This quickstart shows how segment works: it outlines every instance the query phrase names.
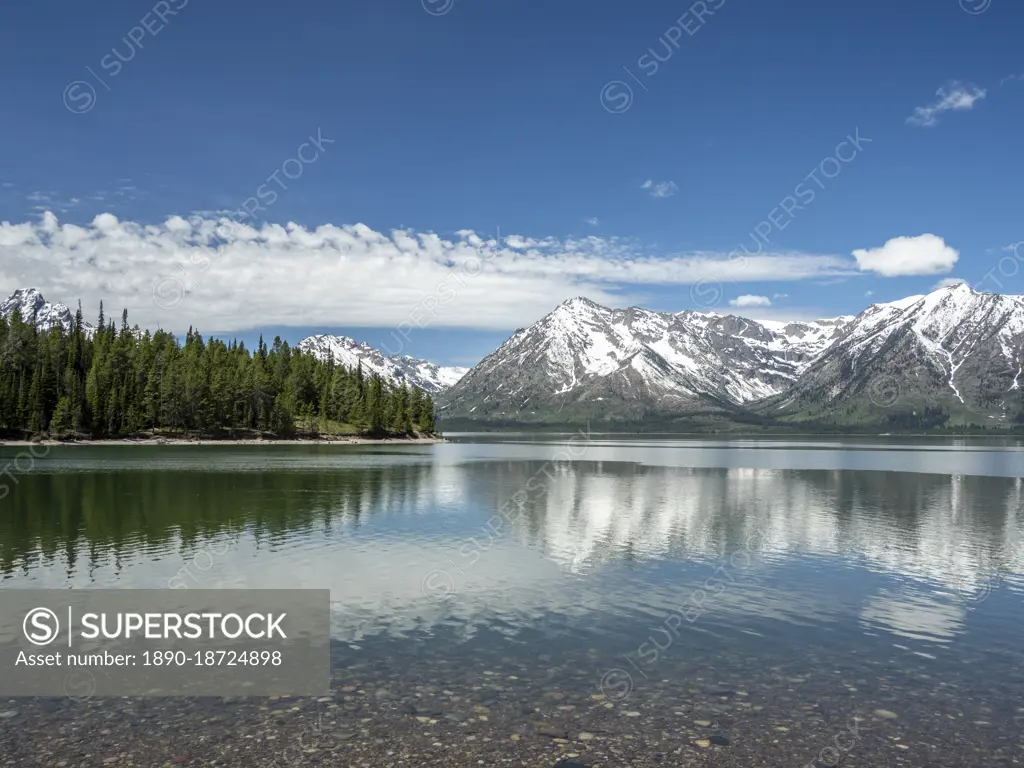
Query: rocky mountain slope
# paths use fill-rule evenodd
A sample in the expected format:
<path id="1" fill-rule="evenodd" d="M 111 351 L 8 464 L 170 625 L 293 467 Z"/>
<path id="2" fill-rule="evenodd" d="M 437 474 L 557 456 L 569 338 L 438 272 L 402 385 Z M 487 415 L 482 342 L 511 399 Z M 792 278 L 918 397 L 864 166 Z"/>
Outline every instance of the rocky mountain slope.
<path id="1" fill-rule="evenodd" d="M 74 328 L 74 315 L 68 307 L 61 303 L 48 303 L 39 291 L 33 288 L 15 290 L 9 297 L 0 304 L 0 317 L 9 320 L 16 309 L 20 311 L 23 322 L 36 325 L 40 330 L 48 330 L 60 326 L 68 333 Z"/>
<path id="2" fill-rule="evenodd" d="M 432 394 L 444 391 L 459 381 L 469 369 L 460 367 L 442 367 L 428 361 L 405 356 L 386 356 L 381 352 L 365 343 L 358 342 L 346 336 L 330 335 L 314 335 L 302 340 L 297 347 L 304 351 L 311 352 L 323 360 L 334 359 L 337 363 L 353 368 L 361 363 L 364 371 L 376 373 L 386 379 L 396 383 L 406 382 L 412 386 L 417 386 Z"/>
<path id="3" fill-rule="evenodd" d="M 979 293 L 962 284 L 892 303 L 874 305 L 855 317 L 841 317 L 812 322 L 760 323 L 736 316 L 697 312 L 661 313 L 635 308 L 612 310 L 581 298 L 570 300 L 529 328 L 519 330 L 442 397 L 442 419 L 562 423 L 582 419 L 668 422 L 680 417 L 748 422 L 925 427 L 946 424 L 1011 425 L 1022 411 L 1021 388 L 1024 383 L 1024 297 Z"/>
<path id="4" fill-rule="evenodd" d="M 565 302 L 531 327 L 520 330 L 473 369 L 442 398 L 444 418 L 539 421 L 592 417 L 631 420 L 699 412 L 731 413 L 743 405 L 788 390 L 809 363 L 837 335 L 851 318 L 839 318 L 818 323 L 791 323 L 770 327 L 742 317 L 698 312 L 661 313 L 638 308 L 610 310 L 582 297 Z"/>

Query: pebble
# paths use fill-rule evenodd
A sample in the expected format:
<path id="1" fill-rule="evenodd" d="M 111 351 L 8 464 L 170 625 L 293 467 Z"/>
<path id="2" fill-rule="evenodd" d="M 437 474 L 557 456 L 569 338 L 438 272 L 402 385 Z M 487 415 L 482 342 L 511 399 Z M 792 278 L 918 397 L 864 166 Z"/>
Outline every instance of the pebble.
<path id="1" fill-rule="evenodd" d="M 0 719 L 9 719 L 17 716 L 18 712 L 15 710 L 8 710 L 6 711 L 0 712 Z"/>
<path id="2" fill-rule="evenodd" d="M 737 691 L 726 686 L 713 686 L 707 690 L 709 695 L 724 697 L 729 697 L 737 695 Z"/>
<path id="3" fill-rule="evenodd" d="M 538 735 L 545 736 L 551 738 L 558 738 L 563 739 L 567 738 L 567 732 L 563 729 L 550 724 L 539 724 L 537 727 L 537 731 Z"/>
<path id="4" fill-rule="evenodd" d="M 694 741 L 695 745 L 702 748 L 710 748 L 712 742 L 708 739 L 699 739 Z"/>
<path id="5" fill-rule="evenodd" d="M 898 715 L 891 711 L 883 709 L 874 709 L 874 714 L 879 717 L 886 719 L 897 719 Z"/>
<path id="6" fill-rule="evenodd" d="M 594 734 L 587 732 L 580 732 L 577 737 L 578 740 L 585 741 L 591 740 L 595 738 Z"/>
<path id="7" fill-rule="evenodd" d="M 627 717 L 638 717 L 642 714 L 638 711 L 629 711 L 622 713 Z"/>

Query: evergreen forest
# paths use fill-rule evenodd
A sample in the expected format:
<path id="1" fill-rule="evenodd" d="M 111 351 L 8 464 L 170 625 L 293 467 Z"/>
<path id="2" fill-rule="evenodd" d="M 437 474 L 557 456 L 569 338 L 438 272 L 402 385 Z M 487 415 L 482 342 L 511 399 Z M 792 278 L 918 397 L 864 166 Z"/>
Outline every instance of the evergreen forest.
<path id="1" fill-rule="evenodd" d="M 183 341 L 171 333 L 129 327 L 126 309 L 119 325 L 104 318 L 102 304 L 95 329 L 84 323 L 80 306 L 71 332 L 59 327 L 44 332 L 23 321 L 17 311 L 7 320 L 0 318 L 0 433 L 10 438 L 102 439 L 142 436 L 236 438 L 258 436 L 273 438 L 313 437 L 348 434 L 377 437 L 435 433 L 434 403 L 420 388 L 392 384 L 375 374 L 366 376 L 361 367 L 350 369 L 291 348 L 277 336 L 270 348 L 261 339 L 252 353 L 241 342 L 205 339 L 191 328 Z"/>

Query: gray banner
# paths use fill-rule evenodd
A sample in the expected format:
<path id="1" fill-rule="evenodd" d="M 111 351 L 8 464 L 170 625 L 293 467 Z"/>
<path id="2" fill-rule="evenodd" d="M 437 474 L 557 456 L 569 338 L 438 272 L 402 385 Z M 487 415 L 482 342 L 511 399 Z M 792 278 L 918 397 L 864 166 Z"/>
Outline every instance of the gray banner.
<path id="1" fill-rule="evenodd" d="M 307 696 L 329 694 L 330 670 L 330 590 L 32 590 L 0 589 L 0 696 L 254 696 Z"/>

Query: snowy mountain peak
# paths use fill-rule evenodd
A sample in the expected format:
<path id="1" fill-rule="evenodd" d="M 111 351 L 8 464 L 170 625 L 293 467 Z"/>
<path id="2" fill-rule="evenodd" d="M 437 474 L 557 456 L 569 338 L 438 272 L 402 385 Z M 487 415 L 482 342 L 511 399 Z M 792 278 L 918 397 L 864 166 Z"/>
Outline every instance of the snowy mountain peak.
<path id="1" fill-rule="evenodd" d="M 34 325 L 41 331 L 49 330 L 59 326 L 63 328 L 65 332 L 70 332 L 74 327 L 74 316 L 66 305 L 59 303 L 48 303 L 40 292 L 34 288 L 16 289 L 4 302 L 0 303 L 0 317 L 9 320 L 16 309 L 20 311 L 22 321 L 30 325 Z"/>
<path id="2" fill-rule="evenodd" d="M 944 292 L 943 291 L 955 294 L 968 294 L 966 295 L 981 293 L 970 286 L 965 282 L 959 282 L 944 286 L 935 290 L 934 293 Z"/>
<path id="3" fill-rule="evenodd" d="M 429 393 L 441 392 L 455 384 L 470 369 L 459 367 L 441 367 L 431 362 L 402 355 L 387 356 L 364 342 L 358 342 L 350 337 L 338 335 L 315 335 L 302 340 L 297 347 L 301 350 L 312 353 L 322 360 L 332 359 L 337 363 L 353 369 L 361 364 L 365 373 L 376 373 L 386 380 L 396 384 L 406 383 L 420 388 Z"/>
<path id="4" fill-rule="evenodd" d="M 564 308 L 571 310 L 583 310 L 606 309 L 589 298 L 582 296 L 576 296 L 562 302 L 556 310 Z"/>

